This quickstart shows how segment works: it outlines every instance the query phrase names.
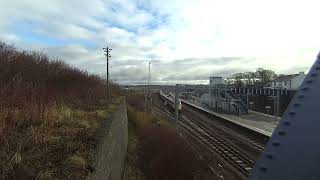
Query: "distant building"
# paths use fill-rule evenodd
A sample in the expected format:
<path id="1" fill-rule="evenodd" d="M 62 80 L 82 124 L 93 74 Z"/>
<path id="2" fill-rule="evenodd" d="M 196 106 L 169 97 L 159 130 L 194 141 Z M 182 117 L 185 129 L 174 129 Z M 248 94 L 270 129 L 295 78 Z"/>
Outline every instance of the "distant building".
<path id="1" fill-rule="evenodd" d="M 213 85 L 214 86 L 224 84 L 223 78 L 221 77 L 210 77 L 210 80 L 209 85 Z"/>
<path id="2" fill-rule="evenodd" d="M 286 75 L 280 75 L 275 79 L 271 82 L 271 88 L 276 89 L 282 89 L 293 90 L 297 90 L 299 88 L 303 81 L 306 76 L 303 71 L 298 74 Z"/>
<path id="3" fill-rule="evenodd" d="M 238 79 L 238 80 L 234 78 L 228 78 L 224 80 L 224 83 L 228 85 L 235 85 L 236 82 L 239 81 L 244 85 L 255 85 L 261 82 L 262 81 L 258 78 L 251 79 L 249 83 L 246 79 Z"/>

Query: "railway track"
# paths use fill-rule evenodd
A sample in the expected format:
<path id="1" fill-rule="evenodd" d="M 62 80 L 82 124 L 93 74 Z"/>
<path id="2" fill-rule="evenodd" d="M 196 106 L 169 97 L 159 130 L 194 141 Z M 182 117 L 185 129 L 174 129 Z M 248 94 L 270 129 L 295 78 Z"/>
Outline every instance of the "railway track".
<path id="1" fill-rule="evenodd" d="M 264 149 L 264 145 L 261 145 L 263 144 L 257 142 L 254 140 L 244 136 L 230 128 L 224 126 L 217 122 L 213 121 L 208 117 L 197 112 L 192 110 L 192 109 L 185 106 L 184 107 L 184 114 L 186 114 L 190 117 L 191 116 L 197 117 L 193 119 L 200 119 L 203 121 L 198 121 L 202 126 L 211 125 L 211 127 L 214 127 L 215 131 L 217 131 L 222 134 L 223 133 L 228 135 L 229 136 L 247 144 L 248 146 L 253 147 L 258 151 L 260 152 Z"/>
<path id="2" fill-rule="evenodd" d="M 211 153 L 214 152 L 219 155 L 245 176 L 249 176 L 250 171 L 254 165 L 254 160 L 250 159 L 245 155 L 236 147 L 225 140 L 223 136 L 213 133 L 208 129 L 201 124 L 184 115 L 182 115 L 179 122 L 179 126 L 183 128 L 190 134 L 199 141 L 206 145 L 211 151 Z M 170 119 L 174 119 L 172 113 L 168 111 L 164 112 L 164 108 L 153 107 L 153 109 Z"/>
<path id="3" fill-rule="evenodd" d="M 184 108 L 181 115 L 179 119 L 178 125 L 184 129 L 185 131 L 201 144 L 205 145 L 206 151 L 210 153 L 214 153 L 220 156 L 229 164 L 245 177 L 248 177 L 255 163 L 255 158 L 245 150 L 240 147 L 228 139 L 227 136 L 231 136 L 238 141 L 244 142 L 248 147 L 250 146 L 256 149 L 260 152 L 264 149 L 263 145 L 255 141 L 240 134 L 229 127 L 225 127 L 217 122 L 213 122 L 210 118 L 189 108 Z M 162 106 L 157 104 L 153 104 L 152 109 L 163 116 L 171 120 L 174 120 L 174 114 Z M 216 127 L 213 129 L 210 125 L 208 128 L 209 122 Z"/>
<path id="4" fill-rule="evenodd" d="M 223 136 L 216 134 L 213 133 L 204 127 L 193 120 L 183 115 L 182 115 L 180 119 L 179 125 L 181 126 L 203 143 L 207 145 L 210 149 L 219 155 L 225 160 L 232 165 L 240 172 L 247 177 L 249 174 L 255 163 L 252 159 L 245 155 L 236 147 L 225 140 Z"/>
<path id="5" fill-rule="evenodd" d="M 171 111 L 170 113 L 167 109 L 163 108 L 153 105 L 151 106 L 153 110 L 154 110 L 158 113 L 167 118 L 171 120 L 174 120 L 174 118 L 171 113 Z"/>
<path id="6" fill-rule="evenodd" d="M 154 111 L 162 116 L 174 121 L 175 119 L 174 114 L 162 106 L 161 106 L 154 104 L 151 106 Z M 190 145 L 193 150 L 198 154 L 201 159 L 203 159 L 203 155 L 202 152 L 205 151 L 208 153 L 212 153 L 212 151 L 207 148 L 203 149 L 202 147 L 198 146 L 198 143 L 192 142 L 188 140 L 186 142 Z M 208 167 L 211 171 L 213 173 L 217 176 L 216 171 L 209 163 Z M 197 139 L 199 137 L 196 137 L 193 133 L 188 131 L 188 135 L 192 136 Z M 184 126 L 180 124 L 181 128 L 182 127 Z"/>

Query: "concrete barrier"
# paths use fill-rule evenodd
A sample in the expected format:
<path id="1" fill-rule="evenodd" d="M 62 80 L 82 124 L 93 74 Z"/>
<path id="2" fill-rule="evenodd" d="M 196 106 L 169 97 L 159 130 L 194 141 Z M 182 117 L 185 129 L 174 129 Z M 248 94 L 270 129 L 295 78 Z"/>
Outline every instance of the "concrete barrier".
<path id="1" fill-rule="evenodd" d="M 127 151 L 128 135 L 128 124 L 126 104 L 124 99 L 120 105 L 118 110 L 113 113 L 110 119 L 105 121 L 101 128 L 97 132 L 99 140 L 99 145 L 98 143 L 97 151 L 93 165 L 92 165 L 94 170 L 92 174 L 87 179 L 102 180 L 118 180 L 122 179 L 123 170 Z"/>

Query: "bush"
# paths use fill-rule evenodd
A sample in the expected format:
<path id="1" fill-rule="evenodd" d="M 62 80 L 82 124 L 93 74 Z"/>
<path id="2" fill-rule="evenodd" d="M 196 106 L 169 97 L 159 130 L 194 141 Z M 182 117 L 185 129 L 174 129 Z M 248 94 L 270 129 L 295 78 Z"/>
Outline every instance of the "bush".
<path id="1" fill-rule="evenodd" d="M 121 102 L 114 97 L 109 99 L 106 98 L 106 81 L 85 71 L 80 70 L 72 67 L 60 60 L 50 58 L 43 53 L 35 52 L 19 51 L 10 45 L 0 42 L 0 143 L 1 147 L 0 152 L 0 179 L 85 179 L 90 171 L 89 165 L 96 147 L 96 131 L 101 122 L 105 120 L 116 107 Z M 112 97 L 120 93 L 119 87 L 111 83 L 111 87 Z"/>
<path id="2" fill-rule="evenodd" d="M 11 130 L 15 128 L 15 114 L 18 111 L 26 111 L 30 116 L 30 121 L 36 122 L 45 120 L 49 110 L 53 106 L 63 103 L 81 105 L 84 101 L 86 104 L 96 101 L 101 98 L 106 96 L 106 82 L 102 79 L 85 71 L 80 70 L 72 67 L 60 60 L 51 58 L 40 52 L 36 52 L 18 51 L 14 46 L 6 44 L 0 41 L 0 140 L 6 136 Z M 111 85 L 114 93 L 119 92 L 119 88 L 115 85 Z"/>
<path id="3" fill-rule="evenodd" d="M 140 166 L 148 179 L 185 179 L 183 180 L 194 179 L 199 175 L 201 171 L 205 169 L 205 164 L 198 157 L 196 153 L 184 138 L 180 137 L 176 131 L 175 127 L 166 121 L 158 118 L 150 114 L 141 112 L 130 106 L 128 108 L 128 118 L 135 126 L 139 136 L 140 158 Z"/>
<path id="4" fill-rule="evenodd" d="M 136 93 L 132 92 L 127 94 L 126 100 L 129 105 L 133 107 L 139 111 L 143 111 L 144 109 L 144 94 L 140 93 Z"/>
<path id="5" fill-rule="evenodd" d="M 186 141 L 186 140 L 179 136 L 174 129 L 163 126 L 148 126 L 144 128 L 141 138 L 141 146 L 143 167 L 147 173 L 148 180 L 149 179 L 159 180 L 164 179 L 176 179 L 193 180 L 196 176 L 200 174 L 201 169 L 203 169 L 203 165 L 197 156 L 195 152 L 191 147 Z"/>

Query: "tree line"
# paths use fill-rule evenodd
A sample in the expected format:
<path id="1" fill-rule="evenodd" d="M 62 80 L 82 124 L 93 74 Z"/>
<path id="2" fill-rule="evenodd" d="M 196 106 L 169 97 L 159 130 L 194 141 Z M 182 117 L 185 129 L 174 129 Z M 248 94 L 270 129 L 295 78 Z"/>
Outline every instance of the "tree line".
<path id="1" fill-rule="evenodd" d="M 265 87 L 270 85 L 271 81 L 277 77 L 278 76 L 274 71 L 266 69 L 260 68 L 259 68 L 254 72 L 243 72 L 237 73 L 232 75 L 231 78 L 226 79 L 226 83 L 229 85 L 232 85 L 238 87 Z"/>

